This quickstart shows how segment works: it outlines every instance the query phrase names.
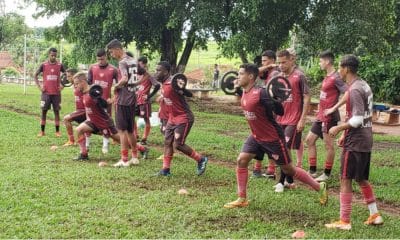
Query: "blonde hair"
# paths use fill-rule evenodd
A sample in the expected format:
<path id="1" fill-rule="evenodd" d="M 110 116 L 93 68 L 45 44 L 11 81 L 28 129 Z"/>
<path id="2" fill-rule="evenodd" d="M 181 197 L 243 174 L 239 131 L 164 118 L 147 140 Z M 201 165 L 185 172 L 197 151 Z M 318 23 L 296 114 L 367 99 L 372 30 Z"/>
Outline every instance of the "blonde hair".
<path id="1" fill-rule="evenodd" d="M 82 72 L 80 72 L 76 73 L 73 77 L 74 80 L 77 79 L 81 81 L 87 81 L 87 77 L 86 73 Z"/>

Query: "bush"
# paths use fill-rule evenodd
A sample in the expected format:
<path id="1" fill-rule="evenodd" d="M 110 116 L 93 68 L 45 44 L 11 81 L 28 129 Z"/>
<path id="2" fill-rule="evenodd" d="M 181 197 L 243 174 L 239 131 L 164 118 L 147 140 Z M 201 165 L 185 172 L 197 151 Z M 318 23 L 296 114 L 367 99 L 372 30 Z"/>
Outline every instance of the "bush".
<path id="1" fill-rule="evenodd" d="M 1 74 L 8 77 L 19 77 L 20 75 L 19 71 L 16 68 L 12 67 L 9 67 L 5 68 L 5 69 L 1 71 Z"/>

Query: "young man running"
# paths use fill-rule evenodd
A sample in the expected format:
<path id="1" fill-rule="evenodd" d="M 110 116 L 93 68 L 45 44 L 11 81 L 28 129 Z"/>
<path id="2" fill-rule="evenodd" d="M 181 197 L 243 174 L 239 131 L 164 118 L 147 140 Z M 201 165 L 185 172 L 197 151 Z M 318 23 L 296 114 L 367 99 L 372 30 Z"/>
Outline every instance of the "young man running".
<path id="1" fill-rule="evenodd" d="M 317 163 L 317 157 L 316 142 L 318 138 L 323 139 L 325 146 L 326 153 L 325 168 L 324 173 L 317 178 L 316 181 L 325 181 L 329 179 L 334 162 L 335 152 L 333 139 L 329 136 L 328 132 L 330 128 L 337 125 L 338 121 L 340 121 L 340 115 L 338 111 L 326 116 L 324 114 L 325 110 L 331 108 L 338 102 L 340 94 L 345 92 L 347 88 L 346 84 L 341 79 L 334 67 L 334 56 L 332 52 L 328 51 L 325 51 L 320 54 L 320 68 L 327 73 L 321 85 L 319 107 L 316 118 L 306 138 L 306 142 L 308 147 L 309 169 L 310 174 L 314 177 L 316 177 Z"/>
<path id="2" fill-rule="evenodd" d="M 339 132 L 344 131 L 339 140 L 338 143 L 343 146 L 343 151 L 341 157 L 341 171 L 340 194 L 340 220 L 324 225 L 328 228 L 334 228 L 344 230 L 351 230 L 352 192 L 352 180 L 354 179 L 360 187 L 365 201 L 368 207 L 370 214 L 368 218 L 364 223 L 366 225 L 378 225 L 383 224 L 383 220 L 377 209 L 376 200 L 372 187 L 368 180 L 370 167 L 371 155 L 371 151 L 373 142 L 372 131 L 373 95 L 369 85 L 357 75 L 359 65 L 359 61 L 357 57 L 353 55 L 344 55 L 339 64 L 339 73 L 341 77 L 348 85 L 348 98 L 346 102 L 346 122 L 338 126 L 332 127 L 329 131 L 330 137 L 335 137 Z"/>
<path id="3" fill-rule="evenodd" d="M 312 187 L 314 190 L 319 191 L 319 200 L 322 205 L 326 204 L 328 197 L 326 189 L 326 185 L 324 182 L 318 183 L 305 171 L 301 168 L 295 167 L 291 164 L 291 159 L 287 150 L 282 129 L 274 118 L 274 112 L 283 107 L 269 99 L 265 90 L 255 86 L 255 82 L 258 75 L 258 69 L 256 65 L 252 64 L 245 64 L 240 66 L 238 80 L 239 85 L 244 89 L 241 101 L 241 105 L 251 130 L 251 134 L 246 140 L 238 157 L 236 173 L 238 192 L 239 199 L 224 205 L 225 208 L 246 207 L 249 203 L 247 199 L 248 163 L 258 154 L 263 153 L 267 154 L 269 158 L 273 159 L 286 175 L 293 177 Z"/>
<path id="4" fill-rule="evenodd" d="M 41 117 L 41 130 L 37 137 L 45 136 L 45 129 L 47 112 L 52 105 L 54 113 L 55 119 L 55 133 L 56 137 L 60 137 L 61 135 L 59 127 L 60 121 L 61 97 L 61 91 L 63 88 L 60 77 L 61 72 L 65 72 L 63 65 L 57 61 L 57 49 L 51 47 L 48 52 L 48 60 L 40 65 L 34 76 L 35 83 L 41 92 L 41 110 L 42 108 Z M 38 77 L 40 73 L 43 73 L 43 80 L 42 85 L 38 82 Z"/>
<path id="5" fill-rule="evenodd" d="M 194 122 L 194 116 L 190 109 L 188 104 L 185 99 L 185 95 L 190 97 L 193 95 L 186 90 L 180 90 L 172 88 L 172 78 L 170 74 L 171 66 L 168 62 L 163 61 L 158 63 L 156 69 L 155 78 L 162 83 L 162 100 L 165 104 L 166 110 L 168 114 L 168 122 L 165 131 L 163 166 L 157 175 L 162 176 L 167 176 L 171 175 L 170 171 L 170 167 L 174 152 L 174 149 L 177 149 L 197 162 L 197 175 L 201 175 L 205 172 L 208 159 L 207 157 L 201 155 L 185 143 L 186 137 L 187 137 Z"/>

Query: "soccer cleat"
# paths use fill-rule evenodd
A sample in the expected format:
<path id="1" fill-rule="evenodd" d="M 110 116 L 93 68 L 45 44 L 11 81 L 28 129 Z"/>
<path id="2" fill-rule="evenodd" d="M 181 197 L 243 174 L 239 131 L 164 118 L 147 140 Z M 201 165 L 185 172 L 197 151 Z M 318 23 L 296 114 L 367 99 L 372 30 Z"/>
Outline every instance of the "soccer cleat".
<path id="1" fill-rule="evenodd" d="M 275 188 L 275 192 L 280 193 L 284 192 L 284 185 L 281 183 L 279 183 L 274 186 Z"/>
<path id="2" fill-rule="evenodd" d="M 55 133 L 56 138 L 57 137 L 61 137 L 61 132 L 57 131 Z"/>
<path id="3" fill-rule="evenodd" d="M 145 148 L 144 151 L 140 151 L 141 155 L 142 155 L 142 159 L 147 159 L 149 152 L 149 148 L 145 147 L 143 148 Z"/>
<path id="4" fill-rule="evenodd" d="M 142 139 L 140 142 L 141 145 L 147 145 L 147 140 L 146 139 Z"/>
<path id="5" fill-rule="evenodd" d="M 320 204 L 322 205 L 326 205 L 328 201 L 328 199 L 327 184 L 324 182 L 320 182 L 319 199 Z"/>
<path id="6" fill-rule="evenodd" d="M 82 154 L 77 155 L 79 156 L 75 158 L 72 160 L 79 161 L 85 161 L 89 160 L 89 158 L 87 154 L 85 155 L 81 153 Z"/>
<path id="7" fill-rule="evenodd" d="M 325 227 L 331 229 L 349 230 L 351 229 L 351 224 L 349 221 L 348 223 L 341 220 L 340 220 L 327 224 L 325 224 Z"/>
<path id="8" fill-rule="evenodd" d="M 230 202 L 224 205 L 224 208 L 229 208 L 227 209 L 235 208 L 246 207 L 250 204 L 249 203 L 246 198 L 241 198 L 239 197 L 238 199 L 232 202 Z"/>
<path id="9" fill-rule="evenodd" d="M 43 131 L 42 131 L 38 133 L 37 137 L 41 137 L 45 136 L 45 132 Z"/>
<path id="10" fill-rule="evenodd" d="M 203 174 L 205 173 L 203 172 L 205 172 L 208 161 L 208 158 L 204 156 L 202 157 L 201 158 L 198 163 L 197 170 L 197 175 L 199 176 Z"/>
<path id="11" fill-rule="evenodd" d="M 310 177 L 316 178 L 318 175 L 316 171 L 313 171 L 309 170 L 308 173 L 312 176 Z"/>
<path id="12" fill-rule="evenodd" d="M 259 178 L 263 177 L 263 175 L 260 170 L 253 170 L 253 172 L 251 178 Z"/>
<path id="13" fill-rule="evenodd" d="M 108 145 L 103 145 L 102 148 L 102 152 L 103 154 L 107 154 L 109 152 Z"/>
<path id="14" fill-rule="evenodd" d="M 63 146 L 64 147 L 71 146 L 75 145 L 75 142 L 71 141 L 67 141 Z"/>
<path id="15" fill-rule="evenodd" d="M 132 164 L 128 161 L 123 161 L 122 159 L 118 161 L 118 162 L 112 165 L 115 167 L 128 167 Z"/>
<path id="16" fill-rule="evenodd" d="M 375 213 L 375 214 L 369 216 L 367 220 L 363 223 L 366 225 L 379 225 L 383 224 L 383 219 L 379 213 Z"/>
<path id="17" fill-rule="evenodd" d="M 156 176 L 171 176 L 170 169 L 168 168 L 166 169 L 162 169 L 158 172 L 154 175 Z"/>
<path id="18" fill-rule="evenodd" d="M 139 159 L 137 158 L 132 157 L 130 161 L 128 162 L 132 165 L 139 165 Z"/>
<path id="19" fill-rule="evenodd" d="M 276 176 L 274 172 L 268 172 L 267 170 L 267 173 L 263 174 L 262 175 L 267 178 L 272 179 L 274 179 L 275 181 L 276 177 Z"/>
<path id="20" fill-rule="evenodd" d="M 325 174 L 324 172 L 323 174 L 321 174 L 318 178 L 314 179 L 318 182 L 320 182 L 327 181 L 330 177 L 330 176 Z"/>

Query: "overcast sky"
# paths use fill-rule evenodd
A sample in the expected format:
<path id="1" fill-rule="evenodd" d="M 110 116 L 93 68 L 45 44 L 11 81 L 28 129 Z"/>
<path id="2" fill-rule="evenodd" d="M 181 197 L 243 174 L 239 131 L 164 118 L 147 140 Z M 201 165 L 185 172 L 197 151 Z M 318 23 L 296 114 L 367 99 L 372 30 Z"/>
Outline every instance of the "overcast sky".
<path id="1" fill-rule="evenodd" d="M 23 0 L 5 0 L 5 12 L 7 13 L 11 12 L 15 12 L 21 15 L 25 16 L 25 22 L 28 26 L 32 28 L 37 27 L 50 27 L 60 25 L 64 18 L 64 16 L 60 15 L 56 15 L 51 17 L 50 19 L 46 17 L 35 19 L 31 16 L 39 11 L 36 9 L 36 5 L 35 3 L 28 6 L 24 4 Z M 21 6 L 25 7 L 21 10 L 20 8 Z"/>

